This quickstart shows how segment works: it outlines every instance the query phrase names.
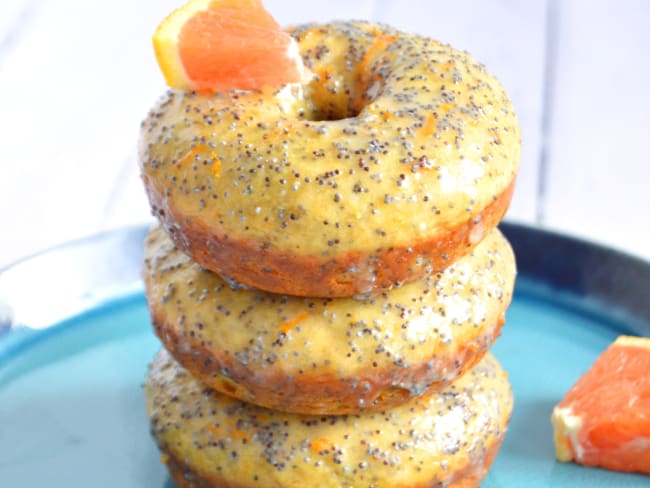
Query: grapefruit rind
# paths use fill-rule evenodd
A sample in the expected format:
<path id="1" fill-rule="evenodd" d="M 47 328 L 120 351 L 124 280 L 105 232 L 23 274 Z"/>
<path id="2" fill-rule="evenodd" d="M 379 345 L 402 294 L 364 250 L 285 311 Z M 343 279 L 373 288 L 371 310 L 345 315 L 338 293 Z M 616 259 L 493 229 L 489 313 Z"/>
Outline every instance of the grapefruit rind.
<path id="1" fill-rule="evenodd" d="M 629 347 L 635 347 L 647 349 L 650 351 L 650 338 L 645 337 L 627 336 L 620 336 L 615 340 L 614 345 L 618 346 Z"/>
<path id="2" fill-rule="evenodd" d="M 572 461 L 575 456 L 577 460 L 580 460 L 583 450 L 578 440 L 578 434 L 582 425 L 582 417 L 573 414 L 570 408 L 555 407 L 551 419 L 554 431 L 554 437 L 557 461 L 568 462 Z"/>
<path id="3" fill-rule="evenodd" d="M 178 39 L 179 33 L 187 21 L 199 12 L 207 11 L 214 0 L 192 0 L 183 6 L 171 12 L 159 25 L 153 37 L 153 45 L 157 61 L 164 76 L 168 86 L 183 90 L 192 90 L 192 85 L 185 71 L 178 49 Z"/>

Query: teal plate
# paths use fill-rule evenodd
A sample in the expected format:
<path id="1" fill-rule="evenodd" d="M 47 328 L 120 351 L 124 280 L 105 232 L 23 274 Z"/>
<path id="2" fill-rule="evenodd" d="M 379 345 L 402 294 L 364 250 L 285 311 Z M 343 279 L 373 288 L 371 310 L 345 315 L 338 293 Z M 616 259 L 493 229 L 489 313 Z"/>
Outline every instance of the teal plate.
<path id="1" fill-rule="evenodd" d="M 141 386 L 147 364 L 160 345 L 150 329 L 146 307 L 138 276 L 145 230 L 140 228 L 103 235 L 59 248 L 19 263 L 0 274 L 0 486 L 22 487 L 173 488 L 148 432 Z M 649 487 L 650 478 L 555 462 L 550 417 L 554 405 L 611 341 L 621 333 L 650 335 L 650 264 L 585 242 L 521 226 L 503 224 L 502 228 L 512 242 L 519 260 L 520 273 L 512 306 L 508 311 L 508 324 L 492 350 L 509 372 L 517 403 L 506 439 L 483 488 L 510 487 Z"/>

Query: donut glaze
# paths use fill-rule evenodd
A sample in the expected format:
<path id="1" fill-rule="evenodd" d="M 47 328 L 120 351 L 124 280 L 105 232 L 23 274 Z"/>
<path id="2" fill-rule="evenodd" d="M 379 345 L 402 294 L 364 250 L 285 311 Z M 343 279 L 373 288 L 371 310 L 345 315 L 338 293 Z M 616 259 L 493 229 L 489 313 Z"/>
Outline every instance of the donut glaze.
<path id="1" fill-rule="evenodd" d="M 277 295 L 237 286 L 202 268 L 176 249 L 161 228 L 155 228 L 146 239 L 143 275 L 155 332 L 172 355 L 206 385 L 242 400 L 282 411 L 318 414 L 350 413 L 384 409 L 441 388 L 478 362 L 499 335 L 512 294 L 515 275 L 514 255 L 505 238 L 496 229 L 469 254 L 440 273 L 362 300 L 350 298 L 316 299 Z"/>
<path id="2" fill-rule="evenodd" d="M 157 103 L 142 124 L 139 154 L 142 178 L 153 210 L 177 245 L 202 266 L 256 288 L 290 295 L 332 297 L 373 293 L 445 268 L 471 250 L 502 218 L 510 202 L 520 155 L 519 127 L 511 103 L 501 85 L 469 55 L 425 37 L 406 34 L 386 26 L 359 22 L 299 26 L 292 32 L 306 66 L 315 74 L 309 83 L 259 91 L 237 91 L 209 95 L 169 90 Z"/>
<path id="3" fill-rule="evenodd" d="M 506 374 L 490 354 L 454 384 L 429 397 L 416 399 L 405 405 L 381 412 L 338 416 L 308 416 L 276 412 L 239 401 L 205 388 L 163 350 L 153 360 L 144 388 L 152 433 L 179 488 L 250 487 L 280 488 L 314 486 L 321 488 L 362 487 L 474 487 L 479 485 L 503 439 L 512 409 L 512 395 Z"/>

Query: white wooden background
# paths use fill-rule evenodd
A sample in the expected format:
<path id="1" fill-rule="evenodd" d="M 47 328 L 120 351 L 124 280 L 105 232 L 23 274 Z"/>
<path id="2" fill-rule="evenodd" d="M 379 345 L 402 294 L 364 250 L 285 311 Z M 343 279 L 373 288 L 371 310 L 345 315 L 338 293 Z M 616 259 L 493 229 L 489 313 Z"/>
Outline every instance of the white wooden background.
<path id="1" fill-rule="evenodd" d="M 329 0 L 309 1 L 266 0 L 266 5 L 281 23 L 350 18 L 381 21 L 441 39 L 472 53 L 499 78 L 511 94 L 523 128 L 523 156 L 517 191 L 508 219 L 579 235 L 650 259 L 650 2 L 639 0 L 534 0 L 525 2 L 513 0 Z M 150 37 L 159 21 L 183 0 L 0 0 L 0 266 L 51 245 L 109 229 L 150 220 L 149 211 L 137 174 L 135 148 L 140 120 L 165 87 L 155 62 Z"/>

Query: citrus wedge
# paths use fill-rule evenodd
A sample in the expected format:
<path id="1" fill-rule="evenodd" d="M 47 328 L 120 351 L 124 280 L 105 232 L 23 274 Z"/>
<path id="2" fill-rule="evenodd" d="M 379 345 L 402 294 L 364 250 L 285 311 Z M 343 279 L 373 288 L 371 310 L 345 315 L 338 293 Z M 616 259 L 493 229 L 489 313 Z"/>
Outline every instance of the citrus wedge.
<path id="1" fill-rule="evenodd" d="M 572 461 L 581 464 L 620 471 L 650 473 L 650 338 L 621 336 L 603 352 L 591 368 L 569 391 L 564 398 L 554 409 L 551 420 L 554 428 L 556 455 L 559 461 Z"/>
<path id="2" fill-rule="evenodd" d="M 270 86 L 274 87 L 302 80 L 304 69 L 296 42 L 285 32 L 265 9 L 260 0 L 193 0 L 171 13 L 159 26 L 153 37 L 154 48 L 158 62 L 168 85 L 172 88 L 214 93 L 236 89 L 251 90 Z"/>

